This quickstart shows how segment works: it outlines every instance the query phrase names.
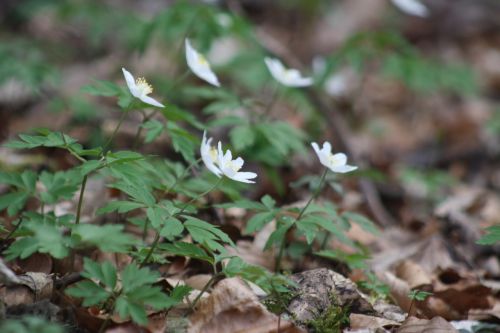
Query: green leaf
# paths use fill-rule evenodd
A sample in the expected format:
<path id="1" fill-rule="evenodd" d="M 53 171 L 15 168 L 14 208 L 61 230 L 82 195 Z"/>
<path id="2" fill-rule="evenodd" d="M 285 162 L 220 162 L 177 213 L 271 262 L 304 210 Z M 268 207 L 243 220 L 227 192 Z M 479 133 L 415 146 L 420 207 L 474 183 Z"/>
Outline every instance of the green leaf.
<path id="1" fill-rule="evenodd" d="M 122 231 L 124 227 L 123 225 L 102 225 L 78 224 L 73 227 L 73 235 L 81 245 L 86 246 L 90 245 L 98 247 L 101 250 L 105 252 L 112 252 L 125 253 L 129 251 L 130 247 L 136 243 L 136 240 L 130 235 Z"/>
<path id="2" fill-rule="evenodd" d="M 212 257 L 208 255 L 206 251 L 194 244 L 182 242 L 174 242 L 176 243 L 171 243 L 159 244 L 159 248 L 173 255 L 184 256 L 205 261 L 212 263 L 214 261 Z"/>
<path id="3" fill-rule="evenodd" d="M 217 250 L 223 252 L 224 248 L 217 243 L 218 242 L 226 243 L 232 246 L 236 246 L 234 244 L 227 234 L 223 232 L 215 226 L 202 220 L 189 216 L 184 216 L 186 219 L 184 226 L 188 231 L 192 237 L 194 241 L 199 243 L 208 245 L 213 250 Z"/>
<path id="4" fill-rule="evenodd" d="M 224 208 L 232 208 L 234 207 L 246 209 L 257 210 L 257 211 L 266 210 L 266 206 L 258 202 L 248 200 L 244 199 L 245 200 L 239 200 L 234 202 L 214 205 L 217 207 Z"/>
<path id="5" fill-rule="evenodd" d="M 266 194 L 266 195 L 261 198 L 261 202 L 270 210 L 271 210 L 275 207 L 276 201 L 270 196 Z"/>
<path id="6" fill-rule="evenodd" d="M 124 296 L 121 296 L 117 298 L 115 307 L 121 318 L 127 318 L 129 315 L 135 323 L 142 325 L 146 325 L 148 322 L 146 313 L 143 305 L 132 302 Z"/>
<path id="7" fill-rule="evenodd" d="M 240 125 L 242 126 L 237 126 L 232 129 L 229 134 L 230 136 L 231 142 L 234 148 L 239 151 L 251 146 L 256 140 L 255 133 L 255 129 L 250 125 Z"/>
<path id="8" fill-rule="evenodd" d="M 90 306 L 99 304 L 107 300 L 112 294 L 92 281 L 86 280 L 78 283 L 72 287 L 68 288 L 65 292 L 69 295 L 75 297 L 83 298 L 84 300 L 82 306 Z"/>
<path id="9" fill-rule="evenodd" d="M 481 237 L 476 243 L 482 245 L 492 245 L 496 243 L 500 242 L 500 225 L 497 225 L 486 228 L 487 234 Z"/>
<path id="10" fill-rule="evenodd" d="M 371 233 L 375 235 L 380 235 L 380 231 L 374 223 L 370 220 L 364 216 L 353 212 L 343 212 L 342 216 L 348 219 L 353 221 L 366 231 Z"/>
<path id="11" fill-rule="evenodd" d="M 116 200 L 118 201 L 111 201 L 109 202 L 104 206 L 98 209 L 96 212 L 97 215 L 105 214 L 110 213 L 115 211 L 119 213 L 126 213 L 135 209 L 142 208 L 144 207 L 144 204 L 136 202 L 128 201 L 122 201 Z"/>
<path id="12" fill-rule="evenodd" d="M 168 239 L 173 239 L 178 236 L 182 234 L 184 227 L 182 223 L 176 218 L 172 217 L 170 217 L 165 221 L 165 225 L 163 227 L 160 232 L 160 235 L 167 238 Z"/>
<path id="13" fill-rule="evenodd" d="M 160 122 L 157 120 L 153 119 L 148 121 L 142 125 L 141 126 L 147 130 L 145 140 L 146 143 L 149 143 L 153 141 L 159 136 L 160 136 L 163 131 L 166 127 Z"/>
<path id="14" fill-rule="evenodd" d="M 140 268 L 135 264 L 130 264 L 125 267 L 121 274 L 123 292 L 128 293 L 133 291 L 137 288 L 141 286 L 151 284 L 156 282 L 160 276 L 158 272 L 152 271 L 148 268 Z"/>
<path id="15" fill-rule="evenodd" d="M 168 122 L 167 127 L 168 133 L 172 141 L 173 146 L 175 151 L 181 153 L 184 159 L 190 163 L 194 163 L 196 161 L 195 156 L 195 152 L 198 147 L 199 143 L 199 139 L 191 134 L 189 132 L 175 124 L 174 122 Z"/>
<path id="16" fill-rule="evenodd" d="M 24 206 L 27 200 L 31 196 L 26 192 L 21 191 L 17 192 L 13 192 L 0 196 L 0 211 L 7 208 L 7 214 L 10 216 L 17 214 Z"/>
<path id="17" fill-rule="evenodd" d="M 262 229 L 265 225 L 273 220 L 275 216 L 275 213 L 271 212 L 262 212 L 254 215 L 249 219 L 246 225 L 246 227 L 244 231 L 245 234 L 251 234 Z"/>
<path id="18" fill-rule="evenodd" d="M 266 250 L 270 248 L 273 244 L 280 245 L 284 240 L 285 236 L 287 232 L 292 226 L 293 225 L 295 220 L 293 218 L 286 216 L 284 216 L 279 219 L 277 228 L 269 237 L 265 245 L 264 250 Z"/>

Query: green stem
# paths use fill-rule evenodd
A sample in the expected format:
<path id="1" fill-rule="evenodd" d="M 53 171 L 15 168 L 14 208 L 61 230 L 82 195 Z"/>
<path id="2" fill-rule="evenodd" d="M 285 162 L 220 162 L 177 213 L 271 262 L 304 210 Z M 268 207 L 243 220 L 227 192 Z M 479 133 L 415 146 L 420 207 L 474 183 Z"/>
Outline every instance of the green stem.
<path id="1" fill-rule="evenodd" d="M 107 142 L 105 144 L 103 148 L 103 154 L 105 154 L 109 147 L 109 146 L 113 140 L 122 124 L 129 111 L 129 109 L 127 109 L 123 111 L 118 123 L 114 130 L 112 134 L 109 138 Z"/>
<path id="2" fill-rule="evenodd" d="M 77 209 L 75 224 L 79 224 L 80 220 L 82 207 L 84 194 L 85 189 L 87 181 L 88 176 L 86 174 L 83 178 L 81 185 L 80 193 L 79 198 Z"/>
<path id="3" fill-rule="evenodd" d="M 321 191 L 328 172 L 328 168 L 325 168 L 325 169 L 321 177 L 320 182 L 318 186 L 315 191 L 306 204 L 299 213 L 297 217 L 294 222 L 295 223 L 300 220 L 314 199 L 316 199 L 318 195 L 319 195 Z M 280 247 L 278 255 L 276 259 L 275 268 L 275 272 L 279 272 L 281 268 L 281 263 L 286 243 L 284 238 L 280 245 Z"/>
<path id="4" fill-rule="evenodd" d="M 204 192 L 194 198 L 193 198 L 184 205 L 179 212 L 174 215 L 181 215 L 189 205 L 197 200 L 202 197 L 206 195 L 218 187 L 222 182 L 224 178 L 222 177 L 218 179 L 218 180 L 213 186 Z"/>
<path id="5" fill-rule="evenodd" d="M 136 134 L 135 134 L 132 146 L 135 149 L 139 143 L 141 134 L 143 130 L 143 125 L 152 118 L 156 115 L 159 110 L 157 109 L 148 115 L 143 114 L 144 116 L 143 120 L 142 121 L 137 130 Z"/>
<path id="6" fill-rule="evenodd" d="M 140 267 L 142 268 L 148 261 L 152 255 L 159 241 L 160 237 L 160 235 L 158 231 L 157 231 L 155 235 L 155 237 L 150 249 L 143 261 L 141 262 Z"/>
<path id="7" fill-rule="evenodd" d="M 218 273 L 214 275 L 211 278 L 203 288 L 194 300 L 190 307 L 191 307 L 191 311 L 194 311 L 196 305 L 201 298 L 204 293 L 212 286 L 215 281 L 221 274 L 222 273 Z"/>

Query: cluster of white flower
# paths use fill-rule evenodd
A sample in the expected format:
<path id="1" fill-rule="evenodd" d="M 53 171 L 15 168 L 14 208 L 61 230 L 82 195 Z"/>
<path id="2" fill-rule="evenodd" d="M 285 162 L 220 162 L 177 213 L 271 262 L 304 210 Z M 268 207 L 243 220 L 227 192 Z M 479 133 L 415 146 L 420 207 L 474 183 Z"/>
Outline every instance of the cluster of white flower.
<path id="1" fill-rule="evenodd" d="M 251 172 L 244 172 L 240 171 L 245 161 L 240 156 L 233 160 L 232 153 L 229 149 L 224 153 L 222 149 L 222 142 L 218 142 L 217 148 L 211 145 L 212 138 L 206 138 L 206 132 L 204 132 L 200 150 L 202 159 L 206 167 L 219 178 L 225 176 L 233 180 L 246 183 L 256 183 L 252 179 L 256 178 L 258 174 Z M 309 77 L 303 77 L 299 71 L 295 69 L 288 69 L 282 64 L 280 60 L 266 57 L 264 61 L 270 73 L 277 82 L 289 87 L 305 87 L 313 84 L 313 79 Z M 187 38 L 185 41 L 185 50 L 187 65 L 196 76 L 209 83 L 217 87 L 221 86 L 219 81 L 205 57 L 192 47 L 190 42 Z M 316 143 L 311 143 L 321 163 L 333 172 L 344 173 L 357 169 L 357 167 L 348 165 L 346 155 L 342 153 L 332 154 L 330 143 L 325 142 L 321 150 Z M 163 108 L 163 105 L 148 95 L 154 91 L 144 78 L 134 79 L 133 75 L 122 67 L 123 73 L 128 87 L 132 95 L 147 104 L 154 106 Z"/>

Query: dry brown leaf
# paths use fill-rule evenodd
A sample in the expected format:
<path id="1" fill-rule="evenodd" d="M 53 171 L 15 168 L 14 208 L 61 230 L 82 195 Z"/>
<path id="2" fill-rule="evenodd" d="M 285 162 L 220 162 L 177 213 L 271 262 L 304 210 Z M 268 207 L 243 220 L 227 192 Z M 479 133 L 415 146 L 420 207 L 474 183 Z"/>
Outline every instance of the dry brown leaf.
<path id="1" fill-rule="evenodd" d="M 396 266 L 396 276 L 405 281 L 406 281 L 410 288 L 411 289 L 431 286 L 431 279 L 421 266 L 410 260 L 405 260 Z"/>
<path id="2" fill-rule="evenodd" d="M 201 301 L 197 311 L 189 318 L 190 322 L 188 330 L 188 333 L 258 333 L 275 332 L 277 327 L 278 317 L 267 310 L 258 300 L 247 285 L 243 281 L 238 278 L 231 278 L 223 280 L 216 285 L 209 297 Z M 295 333 L 302 332 L 287 322 L 282 321 L 280 332 Z"/>
<path id="3" fill-rule="evenodd" d="M 377 273 L 377 277 L 385 284 L 389 286 L 390 290 L 390 294 L 393 298 L 398 306 L 399 306 L 406 312 L 408 312 L 412 303 L 408 296 L 410 289 L 406 281 L 400 279 L 391 273 L 389 272 L 380 272 L 382 273 Z"/>
<path id="4" fill-rule="evenodd" d="M 185 279 L 185 284 L 193 288 L 194 289 L 201 290 L 205 287 L 212 277 L 212 275 L 210 274 L 197 274 Z"/>
<path id="5" fill-rule="evenodd" d="M 490 309 L 471 309 L 468 314 L 468 319 L 473 320 L 496 320 L 496 321 L 500 320 L 500 301 L 497 301 L 495 305 Z"/>
<path id="6" fill-rule="evenodd" d="M 398 327 L 402 324 L 400 323 L 383 318 L 368 315 L 351 313 L 349 317 L 350 323 L 350 329 L 373 329 L 375 330 L 379 328 Z"/>
<path id="7" fill-rule="evenodd" d="M 16 265 L 24 272 L 38 272 L 48 274 L 52 272 L 53 261 L 51 256 L 47 254 L 43 253 L 35 253 L 27 258 L 22 260 L 20 259 L 16 261 Z"/>
<path id="8" fill-rule="evenodd" d="M 447 321 L 440 317 L 435 317 L 430 320 L 424 319 L 420 319 L 413 317 L 411 317 L 395 332 L 400 333 L 458 333 L 458 331 Z"/>

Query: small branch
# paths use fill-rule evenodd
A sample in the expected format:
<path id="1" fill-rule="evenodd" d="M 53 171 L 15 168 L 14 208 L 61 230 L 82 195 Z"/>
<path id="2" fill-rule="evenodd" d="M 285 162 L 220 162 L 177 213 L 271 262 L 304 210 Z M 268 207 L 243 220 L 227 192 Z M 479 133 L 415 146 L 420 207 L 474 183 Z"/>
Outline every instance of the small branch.
<path id="1" fill-rule="evenodd" d="M 80 220 L 82 207 L 84 194 L 88 177 L 86 174 L 83 178 L 81 186 L 78 204 L 77 209 L 75 224 L 79 224 Z"/>

